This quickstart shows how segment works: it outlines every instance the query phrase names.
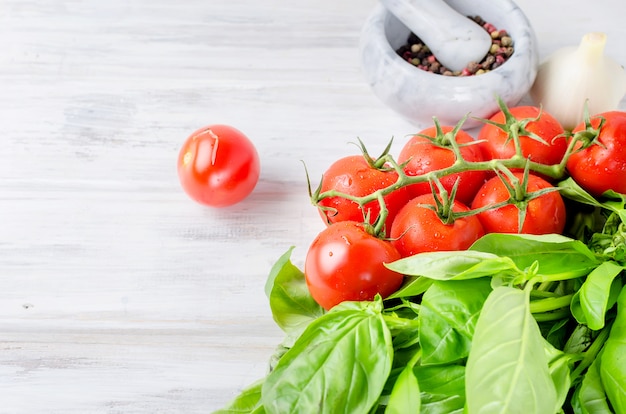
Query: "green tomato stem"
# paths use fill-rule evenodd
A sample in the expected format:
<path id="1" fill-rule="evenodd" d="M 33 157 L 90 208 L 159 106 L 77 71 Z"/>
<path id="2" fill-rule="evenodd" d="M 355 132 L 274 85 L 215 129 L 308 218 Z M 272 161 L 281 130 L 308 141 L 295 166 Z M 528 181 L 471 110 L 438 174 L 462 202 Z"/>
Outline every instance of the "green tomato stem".
<path id="1" fill-rule="evenodd" d="M 562 139 L 568 139 L 568 146 L 564 156 L 558 164 L 548 165 L 537 163 L 523 155 L 520 137 L 527 136 L 541 142 L 545 142 L 535 134 L 526 130 L 526 125 L 532 121 L 536 121 L 539 117 L 519 120 L 515 119 L 510 113 L 503 102 L 499 98 L 498 102 L 507 117 L 505 124 L 496 124 L 489 120 L 482 120 L 487 123 L 493 124 L 508 131 L 509 139 L 514 141 L 515 153 L 510 159 L 498 159 L 483 161 L 468 161 L 463 158 L 460 146 L 455 137 L 467 117 L 460 121 L 450 133 L 443 134 L 439 121 L 435 120 L 437 131 L 437 139 L 444 145 L 452 150 L 457 160 L 449 167 L 415 176 L 408 176 L 403 169 L 403 165 L 399 165 L 389 153 L 391 142 L 387 146 L 379 158 L 374 159 L 368 154 L 364 144 L 359 140 L 361 150 L 364 156 L 373 168 L 396 171 L 398 177 L 395 183 L 365 196 L 358 197 L 333 190 L 322 192 L 318 191 L 310 192 L 313 204 L 319 207 L 319 202 L 325 198 L 334 197 L 341 197 L 352 201 L 362 206 L 375 200 L 381 201 L 384 196 L 398 189 L 414 184 L 428 182 L 436 186 L 438 181 L 445 176 L 470 171 L 492 171 L 512 177 L 511 170 L 524 170 L 526 175 L 531 172 L 554 179 L 560 179 L 565 176 L 567 162 L 571 154 L 576 151 L 577 144 L 582 141 L 583 147 L 592 132 L 597 132 L 598 128 L 593 128 L 589 120 L 586 130 L 579 133 L 565 135 Z M 517 204 L 522 217 L 525 212 L 525 205 L 534 198 L 541 196 L 543 192 L 534 192 L 528 193 L 524 184 L 518 185 L 514 185 L 511 199 L 502 204 L 490 206 L 486 209 L 474 210 L 458 215 L 451 213 L 447 215 L 443 214 L 443 221 L 450 222 L 457 218 L 476 214 L 489 209 L 496 209 L 509 204 Z M 451 206 L 454 198 L 452 194 L 438 211 L 443 212 L 451 211 Z M 381 206 L 381 213 L 385 210 Z"/>

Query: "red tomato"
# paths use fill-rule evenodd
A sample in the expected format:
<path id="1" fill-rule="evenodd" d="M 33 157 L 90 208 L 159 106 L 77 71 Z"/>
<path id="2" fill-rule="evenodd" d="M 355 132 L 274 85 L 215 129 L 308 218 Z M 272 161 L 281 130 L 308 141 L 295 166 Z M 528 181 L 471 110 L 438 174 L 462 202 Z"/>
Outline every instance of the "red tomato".
<path id="1" fill-rule="evenodd" d="M 369 195 L 380 189 L 385 188 L 395 183 L 398 178 L 397 172 L 390 170 L 383 171 L 369 165 L 363 155 L 354 155 L 342 158 L 334 162 L 323 175 L 321 186 L 321 192 L 335 190 L 353 196 L 361 197 Z M 319 202 L 320 206 L 332 208 L 328 210 L 319 209 L 321 214 L 330 224 L 342 221 L 351 221 L 364 222 L 365 213 L 370 213 L 370 222 L 374 221 L 380 212 L 379 204 L 377 200 L 367 203 L 362 210 L 357 203 L 342 197 L 328 197 Z M 397 211 L 410 199 L 407 188 L 403 187 L 390 193 L 383 198 L 389 212 L 386 222 L 386 228 L 389 229 Z"/>
<path id="2" fill-rule="evenodd" d="M 521 232 L 525 234 L 537 234 L 562 233 L 565 225 L 566 213 L 564 202 L 558 191 L 554 191 L 531 200 L 527 202 L 526 214 Z M 516 205 L 511 204 L 497 209 L 491 209 L 477 215 L 487 233 L 519 233 L 519 211 Z M 500 176 L 496 176 L 486 182 L 478 192 L 471 206 L 474 209 L 496 204 L 508 200 L 511 196 Z M 526 191 L 529 193 L 553 186 L 550 183 L 540 177 L 530 174 Z M 516 178 L 522 182 L 523 173 L 515 173 Z M 507 177 L 507 182 L 512 182 Z"/>
<path id="3" fill-rule="evenodd" d="M 626 194 L 626 112 L 616 111 L 610 111 L 592 117 L 591 122 L 594 129 L 599 126 L 601 117 L 606 120 L 599 132 L 596 143 L 571 155 L 567 164 L 567 169 L 574 180 L 582 187 L 594 196 L 598 196 L 610 189 L 619 193 Z M 585 129 L 585 125 L 582 123 L 572 131 L 576 132 Z"/>
<path id="4" fill-rule="evenodd" d="M 435 211 L 427 206 L 436 206 L 433 194 L 426 194 L 417 197 L 408 202 L 397 215 L 392 225 L 390 235 L 391 243 L 399 252 L 402 257 L 410 256 L 418 253 L 436 251 L 454 251 L 465 250 L 485 233 L 479 219 L 474 215 L 456 219 L 452 224 L 444 224 Z M 470 209 L 455 199 L 452 209 L 453 212 L 464 212 Z"/>
<path id="5" fill-rule="evenodd" d="M 383 298 L 388 296 L 399 288 L 403 280 L 403 276 L 386 268 L 384 264 L 400 259 L 400 255 L 391 244 L 368 233 L 361 222 L 344 221 L 332 224 L 320 233 L 312 243 L 307 253 L 305 264 L 305 278 L 312 297 L 323 307 L 327 310 L 344 301 L 354 301 L 371 300 L 379 293 Z"/>
<path id="6" fill-rule="evenodd" d="M 260 163 L 257 151 L 250 140 L 240 131 L 230 126 L 224 125 L 212 125 L 200 129 L 191 134 L 184 143 L 179 153 L 178 160 L 178 174 L 181 185 L 186 193 L 193 199 L 202 204 L 214 207 L 224 207 L 240 202 L 252 192 L 258 181 L 260 170 Z"/>
<path id="7" fill-rule="evenodd" d="M 398 157 L 398 164 L 406 163 L 404 170 L 408 176 L 417 176 L 452 166 L 457 159 L 449 142 L 438 146 L 430 140 L 416 134 L 405 144 Z M 453 174 L 442 177 L 440 181 L 445 189 L 450 192 L 458 178 L 459 181 L 456 198 L 463 203 L 469 204 L 478 190 L 487 178 L 487 173 L 483 171 L 468 171 L 461 173 Z M 465 160 L 475 162 L 485 160 L 479 144 L 461 146 L 460 151 Z M 412 185 L 408 187 L 412 197 L 424 194 L 431 193 L 429 182 L 425 182 Z M 459 130 L 455 137 L 457 143 L 464 144 L 474 142 L 473 138 L 465 131 Z M 431 127 L 418 133 L 435 138 L 437 134 L 436 127 Z M 449 126 L 442 126 L 442 131 L 447 134 L 455 128 Z"/>
<path id="8" fill-rule="evenodd" d="M 552 115 L 533 106 L 519 106 L 508 109 L 516 120 L 535 119 L 541 114 L 539 120 L 527 122 L 525 129 L 529 132 L 535 134 L 544 140 L 547 144 L 541 142 L 526 135 L 519 136 L 523 156 L 535 162 L 547 165 L 552 165 L 560 163 L 567 149 L 567 141 L 564 137 L 558 138 L 564 131 L 563 127 Z M 480 129 L 477 139 L 486 141 L 482 144 L 485 155 L 488 159 L 508 159 L 515 155 L 514 139 L 510 138 L 508 132 L 496 126 L 487 123 Z M 489 119 L 497 123 L 505 123 L 505 115 L 503 111 L 499 111 Z"/>

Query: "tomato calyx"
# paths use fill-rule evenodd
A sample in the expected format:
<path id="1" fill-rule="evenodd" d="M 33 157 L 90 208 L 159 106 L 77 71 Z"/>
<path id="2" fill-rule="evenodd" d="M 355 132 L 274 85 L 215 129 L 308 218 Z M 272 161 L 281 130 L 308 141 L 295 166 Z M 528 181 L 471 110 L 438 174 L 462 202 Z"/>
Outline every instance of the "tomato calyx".
<path id="1" fill-rule="evenodd" d="M 606 150 L 606 146 L 599 139 L 602 129 L 606 122 L 606 118 L 600 115 L 591 118 L 588 108 L 588 102 L 585 102 L 583 113 L 583 126 L 578 130 L 574 132 L 567 132 L 568 146 L 561 162 L 558 167 L 564 171 L 566 167 L 571 155 L 582 151 L 594 145 L 597 145 Z M 597 125 L 593 124 L 596 120 Z"/>
<path id="2" fill-rule="evenodd" d="M 361 152 L 367 163 L 371 168 L 376 169 L 380 171 L 392 171 L 394 167 L 390 167 L 387 161 L 389 156 L 390 151 L 393 143 L 393 136 L 383 150 L 383 151 L 379 157 L 373 158 L 369 153 L 365 145 L 361 139 L 357 138 L 359 144 L 356 144 Z"/>
<path id="3" fill-rule="evenodd" d="M 584 127 L 578 131 L 571 134 L 571 145 L 580 145 L 575 151 L 577 152 L 587 148 L 593 145 L 598 145 L 605 149 L 607 148 L 603 143 L 599 141 L 600 132 L 606 121 L 605 117 L 599 116 L 592 119 L 589 113 L 587 103 L 585 103 L 583 119 Z M 594 126 L 593 120 L 598 120 L 597 126 Z"/>
<path id="4" fill-rule="evenodd" d="M 483 141 L 477 140 L 466 143 L 459 143 L 457 139 L 456 139 L 459 132 L 469 116 L 467 113 L 449 132 L 444 132 L 439 120 L 436 117 L 432 119 L 436 130 L 435 137 L 420 133 L 414 135 L 424 138 L 433 145 L 438 147 L 453 150 L 457 160 L 461 160 L 463 157 L 460 151 L 460 148 L 474 145 L 478 145 Z"/>
<path id="5" fill-rule="evenodd" d="M 343 220 L 343 217 L 334 218 L 341 213 L 341 204 L 330 202 L 326 199 L 339 198 L 348 201 L 353 212 L 351 220 L 357 220 L 356 214 L 362 216 L 357 219 L 368 225 L 368 233 L 384 239 L 386 229 L 390 227 L 391 220 L 401 205 L 409 199 L 407 190 L 399 186 L 395 187 L 398 182 L 395 177 L 402 173 L 402 167 L 393 161 L 393 157 L 389 153 L 394 139 L 391 139 L 379 157 L 372 157 L 363 142 L 357 138 L 361 154 L 342 158 L 324 174 L 317 188 L 313 191 L 308 172 L 306 174 L 310 201 L 326 218 L 327 224 Z M 395 194 L 391 194 L 394 189 L 399 191 Z M 327 173 L 330 174 L 324 185 Z M 360 213 L 353 211 L 358 207 Z"/>
<path id="6" fill-rule="evenodd" d="M 509 193 L 510 197 L 502 204 L 507 205 L 514 205 L 518 210 L 518 232 L 521 233 L 525 220 L 529 203 L 533 200 L 552 192 L 559 191 L 559 187 L 549 187 L 534 191 L 528 191 L 529 178 L 530 174 L 530 170 L 526 166 L 521 180 L 508 169 L 504 168 L 495 171 L 500 178 L 503 184 Z M 500 208 L 495 205 L 490 205 L 488 209 L 493 209 Z M 478 212 L 478 210 L 471 210 L 474 212 Z"/>
<path id="7" fill-rule="evenodd" d="M 522 153 L 520 137 L 525 136 L 545 145 L 549 145 L 550 144 L 537 134 L 527 129 L 528 124 L 532 122 L 537 122 L 541 117 L 543 115 L 542 108 L 539 108 L 539 112 L 536 117 L 530 117 L 518 119 L 513 115 L 503 100 L 499 97 L 496 99 L 504 117 L 504 123 L 499 123 L 491 120 L 478 118 L 476 119 L 499 128 L 507 134 L 507 139 L 504 143 L 508 143 L 513 140 L 516 150 L 516 156 Z"/>
<path id="8" fill-rule="evenodd" d="M 421 207 L 429 209 L 433 211 L 441 221 L 444 224 L 449 225 L 453 224 L 456 219 L 469 215 L 462 212 L 454 212 L 453 209 L 456 194 L 458 187 L 459 181 L 458 178 L 449 194 L 438 178 L 434 178 L 430 183 L 429 182 L 435 205 L 429 204 L 420 204 Z"/>

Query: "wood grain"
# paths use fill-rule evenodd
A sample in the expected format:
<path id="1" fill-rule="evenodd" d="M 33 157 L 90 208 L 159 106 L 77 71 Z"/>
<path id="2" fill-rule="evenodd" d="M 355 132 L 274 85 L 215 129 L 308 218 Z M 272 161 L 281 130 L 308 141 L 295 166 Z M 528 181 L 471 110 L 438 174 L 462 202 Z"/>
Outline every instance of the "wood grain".
<path id="1" fill-rule="evenodd" d="M 273 262 L 292 245 L 294 262 L 301 266 L 307 246 L 323 225 L 307 197 L 304 162 L 315 180 L 335 158 L 356 151 L 350 143 L 361 137 L 375 154 L 393 137 L 400 141 L 415 130 L 378 102 L 362 79 L 357 57 L 360 27 L 376 1 L 288 0 L 187 0 L 183 2 L 136 0 L 0 0 L 0 273 L 0 413 L 206 413 L 221 407 L 244 387 L 265 373 L 268 359 L 283 336 L 272 320 L 262 286 Z M 212 210 L 193 203 L 179 189 L 174 162 L 181 142 L 195 129 L 211 123 L 230 123 L 245 132 L 255 142 L 262 160 L 261 180 L 251 197 L 231 209 Z M 541 50 L 544 55 L 561 43 L 577 43 L 583 29 L 555 27 L 547 16 L 558 8 L 533 0 L 519 2 L 538 23 L 538 36 L 550 39 Z M 617 13 L 608 13 L 602 25 L 613 46 L 626 37 Z M 582 25 L 591 23 L 581 4 L 560 11 Z M 615 57 L 626 63 L 625 49 L 613 48 Z M 623 9 L 622 2 L 612 0 L 601 7 Z"/>

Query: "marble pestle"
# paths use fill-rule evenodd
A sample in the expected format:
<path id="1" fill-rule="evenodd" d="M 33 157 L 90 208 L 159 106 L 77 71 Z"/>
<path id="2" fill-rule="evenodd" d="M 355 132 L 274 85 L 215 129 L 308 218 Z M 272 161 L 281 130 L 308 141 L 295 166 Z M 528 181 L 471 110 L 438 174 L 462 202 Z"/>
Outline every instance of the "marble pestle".
<path id="1" fill-rule="evenodd" d="M 381 0 L 382 5 L 426 44 L 441 64 L 454 71 L 461 71 L 471 62 L 479 62 L 485 57 L 491 46 L 491 39 L 489 34 L 477 24 L 466 16 L 462 15 L 451 7 L 443 0 Z"/>

